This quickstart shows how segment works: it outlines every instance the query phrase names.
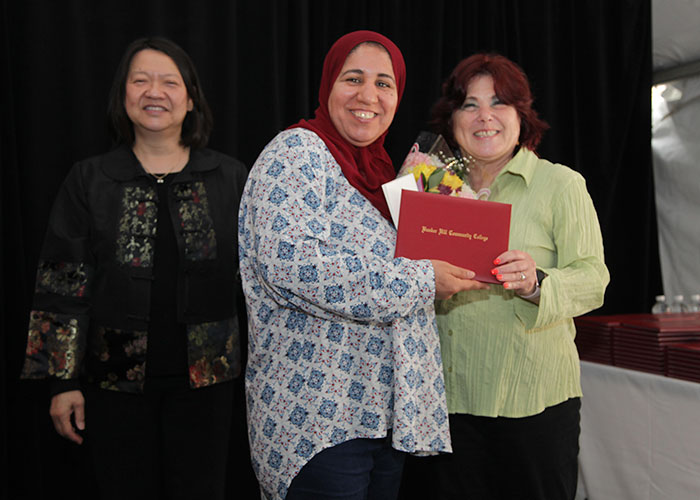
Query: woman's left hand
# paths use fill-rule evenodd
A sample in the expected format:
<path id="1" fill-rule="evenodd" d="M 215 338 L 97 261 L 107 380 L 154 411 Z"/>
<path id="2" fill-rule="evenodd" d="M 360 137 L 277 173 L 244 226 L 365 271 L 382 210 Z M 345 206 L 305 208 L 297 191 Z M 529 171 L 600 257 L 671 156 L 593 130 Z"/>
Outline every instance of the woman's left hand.
<path id="1" fill-rule="evenodd" d="M 537 285 L 536 264 L 534 260 L 528 253 L 517 250 L 509 250 L 498 256 L 494 261 L 495 267 L 490 271 L 499 281 L 503 283 L 504 288 L 514 291 L 517 295 L 526 296 L 534 293 Z"/>

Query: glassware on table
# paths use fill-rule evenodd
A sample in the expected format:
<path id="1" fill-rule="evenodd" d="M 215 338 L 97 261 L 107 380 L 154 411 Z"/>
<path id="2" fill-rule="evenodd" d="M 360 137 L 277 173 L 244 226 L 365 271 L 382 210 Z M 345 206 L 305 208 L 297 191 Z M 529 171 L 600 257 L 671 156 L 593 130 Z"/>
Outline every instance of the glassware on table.
<path id="1" fill-rule="evenodd" d="M 686 312 L 687 308 L 684 301 L 684 297 L 681 293 L 673 296 L 673 299 L 671 303 L 669 308 L 669 312 L 674 313 L 681 313 Z"/>
<path id="2" fill-rule="evenodd" d="M 656 303 L 652 306 L 651 311 L 652 314 L 661 314 L 669 312 L 669 305 L 666 299 L 665 295 L 658 295 L 655 297 Z"/>
<path id="3" fill-rule="evenodd" d="M 695 313 L 700 312 L 700 294 L 692 294 L 687 304 L 687 312 L 691 312 Z"/>

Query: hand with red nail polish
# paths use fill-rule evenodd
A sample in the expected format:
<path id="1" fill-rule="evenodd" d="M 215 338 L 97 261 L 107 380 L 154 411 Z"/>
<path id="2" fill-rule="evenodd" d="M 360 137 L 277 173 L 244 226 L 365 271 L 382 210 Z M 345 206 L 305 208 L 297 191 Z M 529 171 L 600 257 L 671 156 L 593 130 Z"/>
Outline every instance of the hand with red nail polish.
<path id="1" fill-rule="evenodd" d="M 517 294 L 523 296 L 527 296 L 533 293 L 537 285 L 536 276 L 536 265 L 534 260 L 528 253 L 517 250 L 509 250 L 498 256 L 493 262 L 498 266 L 490 271 L 503 285 L 505 289 L 513 291 Z"/>

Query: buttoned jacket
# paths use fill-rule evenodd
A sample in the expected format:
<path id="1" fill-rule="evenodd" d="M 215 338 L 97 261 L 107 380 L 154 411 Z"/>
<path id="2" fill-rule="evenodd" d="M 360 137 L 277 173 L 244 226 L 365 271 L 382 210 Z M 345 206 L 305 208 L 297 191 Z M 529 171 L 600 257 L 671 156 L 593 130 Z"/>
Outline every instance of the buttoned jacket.
<path id="1" fill-rule="evenodd" d="M 240 370 L 238 307 L 240 281 L 237 277 L 237 216 L 240 197 L 247 175 L 245 167 L 237 160 L 207 149 L 192 150 L 188 165 L 174 177 L 167 190 L 167 199 L 158 199 L 155 179 L 145 172 L 129 148 L 121 147 L 109 153 L 82 161 L 73 166 L 61 188 L 54 204 L 38 266 L 33 306 L 30 316 L 27 349 L 22 378 L 53 377 L 66 380 L 77 379 L 83 375 L 103 388 L 131 392 L 142 392 L 144 382 L 158 204 L 166 202 L 174 226 L 178 254 L 176 319 L 186 327 L 190 386 L 196 388 L 232 379 Z"/>

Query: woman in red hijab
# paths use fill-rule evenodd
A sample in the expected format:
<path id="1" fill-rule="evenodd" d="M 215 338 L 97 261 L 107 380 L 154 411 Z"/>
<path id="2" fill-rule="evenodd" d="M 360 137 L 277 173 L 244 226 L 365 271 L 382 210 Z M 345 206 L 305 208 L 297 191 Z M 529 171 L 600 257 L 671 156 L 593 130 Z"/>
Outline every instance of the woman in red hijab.
<path id="1" fill-rule="evenodd" d="M 358 31 L 347 35 L 337 41 L 325 59 L 319 95 L 319 104 L 314 119 L 301 121 L 292 127 L 302 127 L 313 131 L 321 138 L 340 165 L 345 177 L 359 191 L 389 220 L 390 214 L 380 186 L 396 177 L 395 171 L 390 158 L 383 146 L 384 141 L 405 87 L 406 70 L 401 52 L 392 42 L 379 34 L 366 31 Z M 360 81 L 364 77 L 374 77 L 375 81 Z M 374 75 L 364 73 L 374 70 Z"/>
<path id="2" fill-rule="evenodd" d="M 433 304 L 435 297 L 448 297 L 458 291 L 485 287 L 471 279 L 474 273 L 439 261 L 394 259 L 395 232 L 380 186 L 396 176 L 383 142 L 405 86 L 405 67 L 401 53 L 391 41 L 375 32 L 359 31 L 340 37 L 326 56 L 315 118 L 302 121 L 275 137 L 261 153 L 250 173 L 241 205 L 239 233 L 241 272 L 249 316 L 249 353 L 246 380 L 249 434 L 253 464 L 265 498 L 310 499 L 393 499 L 398 491 L 405 453 L 433 453 L 450 450 L 443 378 Z"/>

